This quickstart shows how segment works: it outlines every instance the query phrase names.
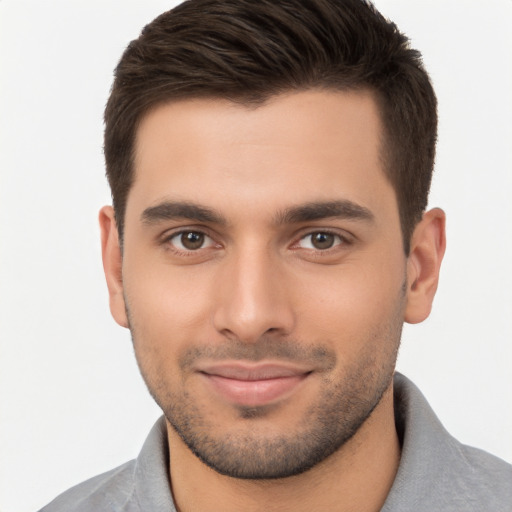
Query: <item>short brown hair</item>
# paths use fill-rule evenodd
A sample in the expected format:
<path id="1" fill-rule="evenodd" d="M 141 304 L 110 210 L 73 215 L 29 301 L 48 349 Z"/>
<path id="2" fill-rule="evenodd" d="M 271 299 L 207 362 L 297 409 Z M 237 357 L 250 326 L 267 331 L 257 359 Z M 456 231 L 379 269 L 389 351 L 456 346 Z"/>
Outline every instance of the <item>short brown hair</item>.
<path id="1" fill-rule="evenodd" d="M 370 89 L 378 102 L 385 132 L 383 146 L 384 170 L 396 193 L 405 248 L 408 254 L 411 233 L 426 208 L 434 162 L 437 127 L 436 97 L 418 51 L 410 48 L 408 39 L 369 2 L 364 0 L 189 0 L 158 17 L 144 28 L 139 38 L 130 43 L 117 66 L 112 91 L 105 110 L 105 154 L 107 175 L 111 189 L 119 234 L 122 241 L 127 196 L 134 179 L 134 150 L 137 127 L 149 110 L 165 102 L 187 98 L 210 97 L 257 105 L 280 93 L 316 88 L 330 90 Z"/>

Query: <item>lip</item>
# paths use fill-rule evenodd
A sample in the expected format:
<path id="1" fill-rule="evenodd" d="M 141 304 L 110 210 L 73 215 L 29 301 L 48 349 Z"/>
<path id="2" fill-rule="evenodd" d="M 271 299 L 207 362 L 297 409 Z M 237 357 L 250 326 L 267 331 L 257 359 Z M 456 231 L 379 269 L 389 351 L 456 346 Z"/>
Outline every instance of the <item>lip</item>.
<path id="1" fill-rule="evenodd" d="M 251 407 L 266 405 L 289 397 L 311 373 L 311 370 L 291 365 L 271 363 L 260 364 L 230 363 L 225 363 L 203 367 L 199 372 L 205 379 L 214 392 L 229 402 L 239 405 Z"/>

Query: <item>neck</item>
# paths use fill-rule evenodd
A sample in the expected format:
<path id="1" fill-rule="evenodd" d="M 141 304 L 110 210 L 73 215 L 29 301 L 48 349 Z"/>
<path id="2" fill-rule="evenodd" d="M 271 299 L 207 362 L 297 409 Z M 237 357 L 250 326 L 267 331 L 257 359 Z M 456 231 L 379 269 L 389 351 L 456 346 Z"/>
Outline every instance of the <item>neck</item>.
<path id="1" fill-rule="evenodd" d="M 199 511 L 226 512 L 243 510 L 248 512 L 265 511 L 288 511 L 299 512 L 313 510 L 375 512 L 380 510 L 390 489 L 397 471 L 400 457 L 400 448 L 394 422 L 393 400 L 392 384 L 372 414 L 353 437 L 340 449 L 321 463 L 302 474 L 288 478 L 269 480 L 241 480 L 219 474 L 202 463 L 184 444 L 168 424 L 168 436 L 171 455 L 170 460 L 171 485 L 175 503 L 179 512 Z"/>

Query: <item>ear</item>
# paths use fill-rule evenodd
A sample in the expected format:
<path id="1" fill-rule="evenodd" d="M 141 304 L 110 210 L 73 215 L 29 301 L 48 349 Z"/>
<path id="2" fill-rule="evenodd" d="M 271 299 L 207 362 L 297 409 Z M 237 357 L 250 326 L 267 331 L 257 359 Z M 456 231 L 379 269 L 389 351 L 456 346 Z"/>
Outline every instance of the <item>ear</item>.
<path id="1" fill-rule="evenodd" d="M 110 206 L 105 206 L 100 210 L 99 217 L 99 221 L 101 233 L 102 255 L 103 264 L 109 295 L 111 313 L 115 321 L 120 325 L 124 327 L 128 327 L 128 322 L 123 291 L 122 266 L 122 255 L 113 208 Z"/>
<path id="2" fill-rule="evenodd" d="M 412 324 L 421 322 L 429 316 L 438 284 L 440 268 L 446 246 L 445 221 L 445 213 L 438 207 L 425 213 L 416 227 L 412 236 L 410 253 L 407 262 L 407 301 L 404 320 Z"/>

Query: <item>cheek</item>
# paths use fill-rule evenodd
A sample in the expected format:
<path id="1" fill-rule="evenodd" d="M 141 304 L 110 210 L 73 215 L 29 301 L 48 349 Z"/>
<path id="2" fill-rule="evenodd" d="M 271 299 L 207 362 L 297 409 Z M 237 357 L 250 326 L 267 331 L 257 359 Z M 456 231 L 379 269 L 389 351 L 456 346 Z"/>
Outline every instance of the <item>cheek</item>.
<path id="1" fill-rule="evenodd" d="M 403 304 L 403 287 L 405 272 L 405 260 L 398 259 L 391 265 L 382 257 L 376 257 L 370 262 L 362 259 L 334 267 L 326 267 L 323 271 L 302 279 L 300 296 L 305 297 L 298 312 L 298 317 L 307 337 L 316 335 L 316 339 L 335 340 L 345 340 L 347 350 L 356 349 L 356 341 L 365 338 L 372 338 L 390 324 L 400 323 Z"/>
<path id="2" fill-rule="evenodd" d="M 130 276 L 124 284 L 127 308 L 135 355 L 142 375 L 148 388 L 158 403 L 166 398 L 172 390 L 181 389 L 183 382 L 178 362 L 179 356 L 191 343 L 200 339 L 207 339 L 204 334 L 205 302 L 205 291 L 197 288 L 190 276 L 182 278 L 165 266 L 146 268 L 141 272 L 127 266 L 126 275 Z"/>
<path id="3" fill-rule="evenodd" d="M 130 317 L 131 328 L 143 339 L 145 344 L 169 346 L 170 342 L 176 348 L 183 343 L 192 341 L 203 334 L 205 319 L 209 317 L 210 290 L 208 290 L 208 280 L 201 275 L 191 267 L 183 268 L 172 267 L 168 265 L 136 265 L 127 260 L 125 275 L 130 277 L 124 280 L 124 289 Z"/>
<path id="4" fill-rule="evenodd" d="M 295 331 L 290 336 L 305 342 L 312 342 L 345 339 L 349 342 L 367 336 L 381 325 L 389 324 L 390 318 L 395 316 L 405 273 L 405 261 L 399 245 L 397 251 L 382 247 L 359 252 L 339 265 L 286 264 L 281 267 L 279 279 L 280 287 L 286 291 L 280 296 L 293 311 L 296 320 Z M 159 351 L 161 357 L 170 357 L 167 353 L 171 344 L 175 353 L 191 343 L 211 342 L 216 338 L 212 318 L 221 297 L 226 294 L 219 293 L 223 280 L 218 277 L 224 275 L 215 263 L 185 266 L 173 266 L 155 257 L 149 262 L 147 254 L 133 249 L 123 263 L 124 289 L 130 316 L 131 327 L 138 335 L 139 340 Z"/>

